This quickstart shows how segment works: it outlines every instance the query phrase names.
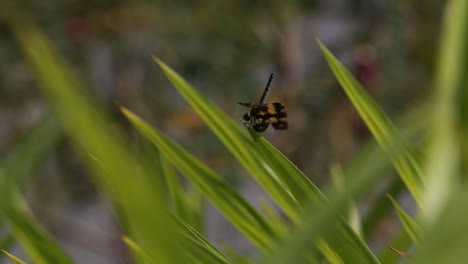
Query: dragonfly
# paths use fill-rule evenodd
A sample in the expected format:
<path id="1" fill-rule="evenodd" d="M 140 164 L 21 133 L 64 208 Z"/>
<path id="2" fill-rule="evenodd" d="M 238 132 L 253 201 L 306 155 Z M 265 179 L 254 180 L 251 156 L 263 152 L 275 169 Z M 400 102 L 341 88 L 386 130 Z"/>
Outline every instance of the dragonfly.
<path id="1" fill-rule="evenodd" d="M 275 130 L 284 130 L 288 128 L 287 115 L 284 104 L 280 102 L 266 103 L 267 97 L 269 93 L 271 84 L 273 79 L 273 73 L 271 73 L 266 86 L 259 103 L 246 103 L 238 102 L 238 104 L 242 105 L 249 108 L 249 110 L 243 117 L 242 122 L 247 126 L 258 132 L 264 132 L 269 126 L 271 124 Z"/>

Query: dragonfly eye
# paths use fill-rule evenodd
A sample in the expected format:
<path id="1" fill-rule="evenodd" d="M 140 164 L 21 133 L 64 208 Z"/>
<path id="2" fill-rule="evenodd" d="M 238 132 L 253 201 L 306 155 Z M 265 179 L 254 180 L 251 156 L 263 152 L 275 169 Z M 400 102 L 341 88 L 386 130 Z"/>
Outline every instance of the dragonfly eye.
<path id="1" fill-rule="evenodd" d="M 250 115 L 246 114 L 244 114 L 243 119 L 245 121 L 250 122 L 251 120 L 251 119 Z"/>

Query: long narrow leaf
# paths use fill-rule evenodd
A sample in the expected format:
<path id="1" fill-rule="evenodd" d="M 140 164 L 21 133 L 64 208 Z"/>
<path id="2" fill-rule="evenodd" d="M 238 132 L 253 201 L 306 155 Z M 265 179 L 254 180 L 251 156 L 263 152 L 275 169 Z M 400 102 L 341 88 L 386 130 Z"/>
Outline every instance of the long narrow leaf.
<path id="1" fill-rule="evenodd" d="M 347 226 L 340 227 L 339 222 L 342 216 L 338 214 L 346 205 L 350 197 L 352 197 L 366 190 L 377 178 L 373 175 L 365 175 L 365 177 L 361 177 L 349 185 L 346 191 L 333 195 L 329 203 L 325 204 L 306 207 L 306 212 L 304 216 L 303 222 L 307 224 L 301 226 L 292 232 L 290 237 L 280 245 L 279 249 L 267 257 L 263 263 L 300 263 L 303 261 L 305 252 L 311 251 L 311 245 L 316 244 L 323 236 L 328 242 L 328 238 L 332 241 L 339 239 L 351 240 L 355 238 L 340 235 L 346 232 L 343 230 L 336 231 L 340 228 L 346 228 Z M 373 254 L 369 255 L 363 255 L 360 253 L 366 251 L 358 246 L 362 243 L 350 242 L 348 244 L 346 255 L 340 255 L 340 259 L 348 259 L 358 257 L 362 258 L 352 263 L 380 263 Z M 360 254 L 353 255 L 356 251 Z"/>
<path id="2" fill-rule="evenodd" d="M 455 189 L 460 186 L 460 173 L 466 176 L 468 159 L 467 112 L 467 106 L 468 98 L 466 90 L 468 82 L 466 71 L 468 64 L 468 2 L 464 0 L 453 0 L 448 2 L 444 19 L 444 24 L 442 28 L 438 62 L 438 68 L 435 83 L 436 88 L 433 99 L 431 132 L 425 170 L 426 191 L 424 197 L 424 203 L 423 210 L 426 222 L 431 223 L 436 219 Z"/>
<path id="3" fill-rule="evenodd" d="M 133 255 L 136 259 L 137 263 L 141 263 L 150 264 L 154 263 L 148 253 L 143 250 L 137 243 L 128 237 L 123 235 L 121 237 L 122 240 L 133 253 Z"/>
<path id="4" fill-rule="evenodd" d="M 283 186 L 277 184 L 277 188 L 281 188 L 291 194 L 299 204 L 307 202 L 309 200 L 318 200 L 323 199 L 323 196 L 317 188 L 297 168 L 278 151 L 269 152 L 274 148 L 266 143 L 261 144 L 257 144 L 252 148 L 250 142 L 245 140 L 243 133 L 237 131 L 240 129 L 223 113 L 189 86 L 182 78 L 161 62 L 158 62 L 175 86 L 202 117 L 223 142 L 230 148 L 229 144 L 230 140 L 238 140 L 245 144 L 246 150 L 255 155 L 255 167 L 260 162 L 266 158 L 265 162 L 271 169 L 275 173 L 274 177 L 269 177 L 270 181 L 274 181 L 278 177 Z M 361 239 L 354 234 L 351 228 L 345 226 L 343 231 L 349 235 L 352 239 L 347 241 L 359 249 L 357 255 L 362 254 L 363 259 L 376 259 Z M 246 160 L 243 164 L 252 162 L 252 158 L 245 159 L 246 155 L 236 155 L 236 149 L 243 145 L 239 143 L 233 146 L 231 152 L 241 161 Z M 255 132 L 250 131 L 257 142 L 262 140 Z M 341 253 L 346 254 L 350 252 L 346 248 L 342 247 Z M 257 155 L 258 151 L 262 151 L 263 155 Z M 274 193 L 270 193 L 274 199 Z M 354 258 L 348 254 L 348 258 Z M 272 189 L 264 188 L 269 191 Z"/>
<path id="5" fill-rule="evenodd" d="M 223 245 L 224 252 L 225 250 L 228 256 L 229 256 L 233 263 L 240 264 L 248 264 L 252 262 L 244 255 L 234 250 L 228 246 L 227 245 Z"/>
<path id="6" fill-rule="evenodd" d="M 77 79 L 73 75 L 66 64 L 51 46 L 43 33 L 33 24 L 26 19 L 13 21 L 14 31 L 27 59 L 31 65 L 45 95 L 59 117 L 63 126 L 74 143 L 97 178 L 100 185 L 106 191 L 121 209 L 132 234 L 153 260 L 157 260 L 166 263 L 185 263 L 184 256 L 181 252 L 173 223 L 166 208 L 162 194 L 159 190 L 161 186 L 154 186 L 139 164 L 120 140 L 107 119 L 84 92 Z M 90 153 L 103 162 L 101 165 L 88 157 Z"/>
<path id="7" fill-rule="evenodd" d="M 416 223 L 400 206 L 395 200 L 394 198 L 389 195 L 388 196 L 394 206 L 401 221 L 404 227 L 408 234 L 416 245 L 420 243 L 420 241 L 421 231 Z"/>
<path id="8" fill-rule="evenodd" d="M 414 156 L 400 136 L 395 127 L 390 120 L 380 108 L 372 99 L 363 88 L 350 73 L 330 52 L 324 45 L 318 42 L 321 49 L 330 67 L 344 90 L 355 107 L 382 148 L 389 156 L 403 181 L 419 205 L 421 205 L 422 197 L 421 190 L 422 186 L 421 177 L 421 169 Z"/>
<path id="9" fill-rule="evenodd" d="M 426 166 L 426 175 L 427 187 L 425 195 L 423 211 L 426 222 L 425 231 L 421 244 L 414 256 L 414 263 L 456 263 L 465 262 L 468 258 L 468 221 L 462 216 L 466 210 L 466 202 L 468 198 L 468 188 L 466 184 L 467 175 L 468 147 L 467 125 L 468 115 L 468 94 L 467 90 L 468 80 L 466 73 L 468 62 L 468 1 L 462 0 L 447 1 L 441 34 L 438 67 L 436 80 L 435 104 L 433 110 L 433 123 L 431 129 L 433 133 Z"/>
<path id="10" fill-rule="evenodd" d="M 337 253 L 324 242 L 319 242 L 319 247 L 325 258 L 328 262 L 328 263 L 335 264 L 344 264 L 343 260 L 340 257 Z"/>
<path id="11" fill-rule="evenodd" d="M 261 152 L 263 157 L 268 161 L 272 169 L 285 184 L 289 191 L 294 194 L 299 204 L 303 207 L 307 202 L 314 201 L 324 201 L 325 197 L 317 187 L 311 182 L 309 178 L 302 173 L 293 163 L 276 148 L 256 132 L 249 128 L 248 130 L 255 143 L 255 145 Z"/>
<path id="12" fill-rule="evenodd" d="M 32 128 L 26 136 L 20 140 L 18 144 L 13 149 L 9 151 L 7 157 L 0 162 L 0 167 L 2 167 L 10 178 L 8 179 L 13 184 L 20 184 L 25 176 L 30 173 L 34 166 L 40 162 L 46 155 L 45 155 L 55 144 L 59 140 L 61 133 L 59 125 L 56 119 L 50 116 L 47 116 L 38 122 L 38 124 Z"/>
<path id="13" fill-rule="evenodd" d="M 0 213 L 6 216 L 6 222 L 11 226 L 14 237 L 18 241 L 34 263 L 45 264 L 53 262 L 68 264 L 66 263 L 74 263 L 72 260 L 51 237 L 47 234 L 45 230 L 35 222 L 31 216 L 18 206 L 19 198 L 12 198 L 12 204 L 3 209 Z"/>
<path id="14" fill-rule="evenodd" d="M 297 194 L 296 197 L 300 198 L 301 206 L 305 206 L 306 203 L 317 202 L 325 205 L 328 201 L 320 190 L 288 159 L 277 149 L 257 133 L 249 129 L 249 131 L 257 146 L 264 155 L 271 166 L 283 180 L 292 192 Z M 332 250 L 338 253 L 346 262 L 358 262 L 364 259 L 370 263 L 376 259 L 372 252 L 364 242 L 345 220 L 341 219 L 340 224 L 342 228 L 337 229 L 337 237 L 345 237 L 350 239 L 330 239 L 325 241 L 333 248 L 321 247 Z M 358 250 L 352 251 L 348 249 L 352 247 Z M 329 251 L 323 253 L 329 253 Z"/>
<path id="15" fill-rule="evenodd" d="M 171 82 L 175 87 L 212 130 L 228 149 L 241 163 L 278 204 L 285 212 L 285 213 L 295 221 L 298 219 L 298 203 L 292 193 L 287 190 L 277 176 L 270 173 L 272 171 L 263 160 L 258 150 L 253 146 L 252 142 L 240 128 L 239 125 L 235 124 L 225 113 L 191 87 L 185 80 L 161 61 L 155 58 L 156 61 L 162 69 Z"/>
<path id="16" fill-rule="evenodd" d="M 10 247 L 13 243 L 15 241 L 14 237 L 12 233 L 8 233 L 0 238 L 0 248 L 2 249 L 6 249 Z"/>
<path id="17" fill-rule="evenodd" d="M 165 137 L 155 129 L 152 128 L 137 116 L 123 107 L 122 110 L 123 113 L 140 133 L 151 141 L 169 161 L 189 179 L 194 185 L 198 187 L 203 194 L 225 215 L 228 220 L 232 223 L 256 245 L 263 250 L 270 248 L 275 236 L 272 229 L 259 213 L 252 207 L 232 188 L 207 167 L 196 159 L 188 152 L 176 144 Z"/>
<path id="18" fill-rule="evenodd" d="M 425 234 L 424 239 L 416 251 L 412 263 L 417 264 L 433 263 L 456 264 L 462 263 L 468 261 L 468 252 L 467 248 L 468 244 L 468 221 L 462 216 L 461 212 L 466 212 L 466 202 L 468 199 L 468 191 L 464 190 L 463 192 L 459 192 L 452 195 L 445 208 L 441 212 L 442 217 L 438 218 L 428 231 Z"/>
<path id="19" fill-rule="evenodd" d="M 203 209 L 201 205 L 203 200 L 199 191 L 195 188 L 190 189 L 186 191 L 179 178 L 174 168 L 166 158 L 164 155 L 159 154 L 160 165 L 168 187 L 169 195 L 174 207 L 174 211 L 175 215 L 179 217 L 196 229 L 200 231 L 202 230 L 202 225 L 201 221 Z"/>
<path id="20" fill-rule="evenodd" d="M 431 117 L 427 115 L 427 111 L 430 109 L 427 103 L 420 103 L 413 106 L 395 121 L 404 140 L 408 142 L 418 142 L 418 144 L 414 146 L 415 151 L 419 152 L 427 146 L 423 145 L 427 142 L 427 127 Z M 399 179 L 392 179 L 386 189 L 374 203 L 379 206 L 374 206 L 364 219 L 362 227 L 365 238 L 372 232 L 381 219 L 385 218 L 392 210 L 392 205 L 385 194 L 388 193 L 394 196 L 402 192 L 406 189 L 403 182 Z M 381 164 L 380 170 L 374 172 L 379 174 L 387 172 L 391 169 L 391 162 L 385 155 L 373 157 L 372 164 L 376 163 Z M 372 144 L 372 148 L 379 148 L 379 146 L 373 140 L 365 145 Z M 360 160 L 360 166 L 367 166 L 369 162 L 368 160 Z"/>
<path id="21" fill-rule="evenodd" d="M 305 207 L 304 217 L 301 222 L 307 223 L 296 228 L 286 240 L 280 244 L 278 250 L 265 257 L 264 263 L 299 263 L 304 257 L 304 252 L 309 252 L 314 244 L 322 239 L 326 240 L 335 252 L 339 251 L 340 258 L 349 263 L 380 263 L 376 257 L 358 236 L 348 234 L 355 234 L 349 225 L 343 224 L 339 224 L 343 217 L 339 214 L 351 199 L 355 199 L 367 191 L 372 184 L 376 182 L 381 174 L 377 173 L 380 169 L 382 165 L 378 162 L 372 162 L 372 157 L 383 155 L 380 149 L 375 149 L 371 148 L 363 152 L 357 159 L 367 161 L 368 166 L 354 166 L 346 167 L 345 173 L 345 177 L 352 179 L 347 185 L 346 189 L 340 192 L 332 192 L 327 203 L 316 204 L 312 202 Z"/>
<path id="22" fill-rule="evenodd" d="M 13 255 L 2 249 L 1 250 L 13 263 L 18 264 L 27 264 L 21 260 Z"/>
<path id="23" fill-rule="evenodd" d="M 0 207 L 11 206 L 11 191 L 16 189 L 16 187 L 21 185 L 28 173 L 31 173 L 34 167 L 40 163 L 58 140 L 60 133 L 60 129 L 57 122 L 54 118 L 48 117 L 42 120 L 37 125 L 33 127 L 27 135 L 21 139 L 20 143 L 14 146 L 14 148 L 8 151 L 8 155 L 0 161 L 0 168 L 3 170 L 5 178 L 0 178 Z"/>
<path id="24" fill-rule="evenodd" d="M 177 218 L 175 219 L 179 225 L 179 229 L 180 231 L 186 239 L 185 243 L 194 257 L 194 258 L 199 260 L 203 263 L 218 263 L 227 264 L 231 263 L 231 261 L 192 227 L 181 219 Z"/>
<path id="25" fill-rule="evenodd" d="M 1 168 L 3 173 L 0 173 L 0 215 L 11 228 L 12 234 L 24 249 L 34 263 L 48 263 L 52 262 L 63 263 L 73 263 L 71 259 L 58 244 L 49 235 L 46 231 L 35 222 L 34 218 L 27 213 L 21 197 L 17 192 L 17 187 L 39 162 L 46 156 L 45 154 L 54 146 L 55 142 L 59 139 L 60 131 L 58 124 L 53 118 L 48 117 L 34 127 L 26 137 L 10 151 L 8 156 L 1 163 Z"/>
<path id="26" fill-rule="evenodd" d="M 174 208 L 174 213 L 179 217 L 187 220 L 186 211 L 187 213 L 186 205 L 184 199 L 185 195 L 184 194 L 184 189 L 180 181 L 176 172 L 172 166 L 166 159 L 164 156 L 159 154 L 159 158 L 163 175 L 164 175 L 168 189 L 168 193 L 171 201 L 172 201 Z"/>

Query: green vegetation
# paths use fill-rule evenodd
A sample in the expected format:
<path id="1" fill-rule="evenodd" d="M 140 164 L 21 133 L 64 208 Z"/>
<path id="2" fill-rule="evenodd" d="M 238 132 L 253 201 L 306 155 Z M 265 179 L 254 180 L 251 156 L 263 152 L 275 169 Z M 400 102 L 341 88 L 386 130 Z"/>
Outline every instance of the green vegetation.
<path id="1" fill-rule="evenodd" d="M 20 190 L 28 174 L 62 136 L 70 140 L 94 176 L 98 187 L 113 203 L 126 228 L 121 238 L 131 251 L 136 263 L 397 263 L 399 258 L 412 263 L 462 263 L 468 259 L 468 222 L 464 217 L 468 195 L 465 176 L 468 149 L 466 104 L 468 77 L 464 73 L 468 63 L 468 1 L 454 0 L 449 3 L 445 16 L 432 108 L 415 106 L 399 126 L 395 125 L 353 76 L 322 43 L 317 42 L 336 78 L 376 140 L 366 145 L 340 172 L 346 184 L 338 184 L 326 192 L 321 190 L 283 154 L 259 134 L 236 123 L 217 106 L 194 88 L 159 58 L 154 59 L 171 83 L 232 155 L 252 176 L 285 214 L 283 218 L 273 213 L 257 210 L 228 182 L 179 144 L 124 106 L 119 106 L 124 117 L 145 140 L 143 144 L 153 151 L 147 152 L 153 162 L 148 167 L 145 160 L 131 151 L 111 123 L 110 119 L 89 96 L 70 68 L 37 26 L 27 20 L 15 21 L 13 31 L 55 116 L 41 122 L 2 162 L 0 169 L 0 224 L 7 226 L 10 233 L 1 238 L 0 244 L 6 256 L 16 263 L 23 262 L 7 252 L 12 240 L 20 244 L 32 263 L 74 263 L 71 258 L 31 215 Z M 371 251 L 365 235 L 358 233 L 348 214 L 351 203 L 356 202 L 382 179 L 390 161 L 416 203 L 418 213 L 411 218 L 390 195 L 379 201 L 393 204 L 385 210 L 395 210 L 404 226 L 399 235 L 387 244 L 412 256 L 401 256 L 395 250 L 381 254 Z M 205 238 L 199 226 L 200 208 L 197 195 L 183 187 L 176 170 L 237 229 L 255 246 L 257 255 L 244 256 L 231 250 L 218 249 Z M 408 142 L 409 138 L 429 132 L 423 147 L 415 150 Z M 419 122 L 403 122 L 411 117 Z M 362 218 L 361 223 L 374 223 Z"/>

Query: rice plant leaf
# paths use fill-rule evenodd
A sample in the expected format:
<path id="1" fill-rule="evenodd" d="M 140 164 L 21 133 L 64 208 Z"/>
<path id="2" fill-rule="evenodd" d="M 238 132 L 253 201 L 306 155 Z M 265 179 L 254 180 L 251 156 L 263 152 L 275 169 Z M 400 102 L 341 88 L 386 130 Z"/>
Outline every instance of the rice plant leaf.
<path id="1" fill-rule="evenodd" d="M 304 207 L 304 213 L 301 222 L 306 224 L 300 225 L 290 232 L 290 234 L 284 241 L 280 242 L 278 248 L 273 252 L 265 257 L 263 263 L 302 263 L 306 257 L 304 252 L 310 252 L 312 245 L 324 239 L 345 263 L 379 263 L 378 259 L 369 249 L 362 239 L 356 235 L 349 225 L 342 223 L 343 219 L 342 215 L 340 215 L 351 199 L 356 199 L 361 195 L 368 191 L 371 187 L 379 178 L 381 174 L 375 172 L 381 169 L 381 164 L 372 162 L 372 157 L 382 155 L 380 149 L 370 148 L 361 153 L 356 159 L 359 165 L 362 161 L 366 161 L 367 166 L 357 166 L 353 164 L 344 168 L 345 178 L 350 179 L 345 190 L 332 190 L 327 203 L 317 203 L 311 202 Z"/>
<path id="2" fill-rule="evenodd" d="M 263 160 L 274 174 L 274 177 L 269 177 L 270 181 L 274 181 L 278 178 L 281 184 L 277 187 L 288 191 L 294 198 L 296 203 L 300 204 L 310 200 L 320 200 L 325 198 L 316 186 L 293 164 L 282 154 L 263 139 L 256 133 L 250 130 L 252 136 L 257 143 L 262 141 L 262 144 L 255 144 L 253 149 L 249 141 L 246 141 L 242 132 L 238 132 L 239 128 L 220 110 L 209 101 L 201 96 L 192 88 L 179 76 L 164 64 L 158 60 L 157 61 L 160 65 L 174 85 L 201 116 L 224 143 L 229 147 L 228 142 L 234 135 L 242 140 L 246 143 L 247 150 L 256 155 L 255 166 Z M 357 255 L 362 254 L 365 260 L 367 258 L 375 260 L 375 258 L 363 241 L 355 234 L 351 228 L 345 226 L 343 230 L 352 239 L 345 241 L 359 250 Z M 236 155 L 236 151 L 230 150 L 241 162 L 247 155 Z M 350 251 L 342 247 L 341 253 L 347 253 Z M 217 132 L 217 126 L 227 126 Z M 248 158 L 243 164 L 251 162 L 253 158 Z M 233 149 L 242 145 L 240 144 L 234 144 Z M 298 223 L 297 218 L 293 217 L 296 223 Z M 294 206 L 293 210 L 300 211 L 294 208 L 298 206 Z M 348 255 L 349 258 L 357 257 Z M 268 191 L 272 189 L 264 188 Z M 274 199 L 274 194 L 270 194 Z M 261 155 L 256 154 L 260 151 Z M 280 206 L 283 204 L 279 202 Z"/>
<path id="3" fill-rule="evenodd" d="M 227 255 L 229 256 L 233 263 L 240 264 L 247 264 L 251 263 L 247 257 L 241 253 L 236 251 L 227 245 L 224 245 L 222 246 Z"/>
<path id="4" fill-rule="evenodd" d="M 187 241 L 183 241 L 186 246 L 187 250 L 192 254 L 193 258 L 197 259 L 202 263 L 217 263 L 228 264 L 232 262 L 221 252 L 214 246 L 192 227 L 181 219 L 176 217 L 176 220 L 179 226 L 179 230 Z"/>
<path id="5" fill-rule="evenodd" d="M 11 228 L 12 235 L 18 241 L 25 251 L 35 263 L 48 263 L 52 262 L 63 263 L 73 263 L 71 259 L 57 243 L 48 235 L 46 231 L 35 222 L 34 218 L 27 213 L 24 203 L 21 197 L 17 191 L 17 187 L 24 181 L 24 179 L 43 158 L 47 156 L 46 153 L 54 146 L 55 142 L 59 139 L 60 131 L 58 124 L 53 118 L 47 117 L 37 125 L 31 129 L 30 133 L 23 138 L 13 149 L 9 151 L 9 155 L 1 161 L 0 170 L 0 217 L 4 218 L 5 223 Z"/>
<path id="6" fill-rule="evenodd" d="M 259 248 L 265 250 L 271 247 L 275 236 L 272 229 L 262 216 L 233 189 L 212 171 L 194 157 L 188 152 L 164 136 L 137 116 L 125 108 L 121 108 L 122 112 L 139 132 L 157 147 L 169 162 L 186 176 L 225 216 L 236 227 Z"/>
<path id="7" fill-rule="evenodd" d="M 324 195 L 299 169 L 276 148 L 257 133 L 250 129 L 249 131 L 258 149 L 263 153 L 263 157 L 267 160 L 272 168 L 277 174 L 286 184 L 291 192 L 295 193 L 302 206 L 305 207 L 307 203 L 316 203 L 327 204 L 328 202 Z M 375 261 L 375 257 L 371 251 L 365 243 L 353 229 L 344 219 L 340 219 L 341 228 L 336 228 L 337 237 L 344 237 L 350 239 L 329 239 L 325 241 L 328 243 L 327 247 L 321 247 L 324 249 L 328 248 L 332 250 L 342 257 L 347 262 L 356 263 L 365 259 L 370 262 Z M 349 248 L 354 248 L 358 250 L 350 251 Z M 327 254 L 331 251 L 327 251 L 322 254 Z"/>
<path id="8" fill-rule="evenodd" d="M 161 186 L 167 186 L 167 190 L 164 191 L 167 200 L 166 202 L 175 215 L 181 218 L 192 226 L 198 230 L 202 230 L 202 219 L 201 219 L 203 211 L 202 204 L 202 195 L 191 185 L 185 186 L 181 183 L 180 178 L 173 167 L 158 150 L 143 137 L 137 137 L 138 147 L 140 154 L 145 165 L 145 170 L 151 173 L 151 180 Z"/>
<path id="9" fill-rule="evenodd" d="M 262 157 L 268 162 L 271 168 L 286 186 L 289 191 L 294 194 L 294 196 L 300 205 L 303 206 L 308 202 L 312 200 L 315 201 L 324 201 L 325 197 L 323 194 L 298 167 L 294 164 L 276 148 L 272 145 L 260 135 L 249 127 L 248 130 L 255 143 L 256 148 L 262 153 Z"/>
<path id="10" fill-rule="evenodd" d="M 0 213 L 6 217 L 6 223 L 11 227 L 12 233 L 33 262 L 34 263 L 45 264 L 53 262 L 56 263 L 74 263 L 72 260 L 50 236 L 46 232 L 43 228 L 36 223 L 33 219 L 19 204 L 21 202 L 19 196 L 15 196 L 9 206 L 2 208 Z"/>
<path id="11" fill-rule="evenodd" d="M 358 236 L 362 236 L 361 220 L 359 214 L 358 210 L 354 201 L 350 200 L 348 205 L 342 213 L 345 219 L 345 220 Z M 343 170 L 342 166 L 336 162 L 331 162 L 329 166 L 330 174 L 333 183 L 335 187 L 341 190 L 345 190 L 346 186 Z"/>
<path id="12" fill-rule="evenodd" d="M 185 256 L 179 248 L 178 237 L 175 231 L 175 225 L 170 217 L 160 190 L 163 186 L 157 186 L 150 181 L 142 166 L 128 150 L 123 142 L 112 128 L 110 122 L 98 108 L 89 96 L 85 94 L 85 90 L 66 64 L 52 47 L 44 34 L 29 20 L 24 18 L 11 24 L 21 47 L 33 70 L 44 94 L 55 111 L 72 142 L 82 155 L 83 159 L 96 177 L 100 188 L 105 190 L 122 212 L 125 222 L 129 225 L 130 233 L 153 260 L 157 260 L 166 263 L 186 263 Z M 90 153 L 103 162 L 100 164 L 89 157 Z"/>
<path id="13" fill-rule="evenodd" d="M 456 263 L 465 262 L 468 258 L 468 223 L 463 215 L 466 210 L 466 202 L 468 198 L 468 189 L 466 184 L 468 153 L 467 123 L 468 117 L 468 94 L 467 89 L 468 79 L 466 72 L 468 61 L 468 2 L 463 0 L 447 1 L 441 33 L 437 76 L 435 81 L 436 89 L 434 96 L 435 103 L 432 111 L 433 121 L 431 128 L 432 135 L 425 172 L 427 185 L 423 209 L 425 224 L 423 239 L 415 254 L 413 263 Z"/>
<path id="14" fill-rule="evenodd" d="M 164 155 L 158 154 L 162 172 L 168 187 L 168 192 L 174 207 L 174 212 L 176 216 L 182 219 L 197 230 L 202 231 L 202 215 L 203 210 L 202 205 L 202 196 L 198 190 L 192 186 L 188 186 L 187 191 L 186 191 L 179 178 L 174 168 Z"/>
<path id="15" fill-rule="evenodd" d="M 10 191 L 14 189 L 24 181 L 26 176 L 40 163 L 55 144 L 60 137 L 61 133 L 57 120 L 49 116 L 47 116 L 41 120 L 14 146 L 14 148 L 9 150 L 5 158 L 0 161 L 0 168 L 4 173 L 4 177 L 0 177 L 0 209 L 5 206 L 7 206 L 10 201 L 9 199 Z"/>
<path id="16" fill-rule="evenodd" d="M 419 205 L 421 205 L 422 197 L 421 188 L 422 190 L 421 171 L 420 166 L 417 162 L 416 159 L 406 144 L 401 138 L 397 130 L 390 120 L 358 82 L 351 74 L 331 53 L 319 40 L 318 43 L 329 65 L 342 87 L 368 127 L 377 141 L 390 158 L 403 181 Z"/>
<path id="17" fill-rule="evenodd" d="M 345 244 L 341 242 L 342 248 L 333 246 L 330 248 L 338 254 L 340 259 L 346 263 L 350 260 L 354 260 L 348 263 L 379 263 L 378 259 L 372 254 L 362 254 L 367 251 L 360 246 L 364 243 L 352 240 L 360 238 L 357 236 L 351 237 L 342 235 L 348 233 L 340 229 L 348 226 L 340 226 L 339 222 L 342 216 L 337 212 L 346 205 L 347 197 L 339 195 L 332 203 L 326 205 L 324 204 L 316 206 L 306 207 L 306 213 L 303 221 L 308 224 L 300 226 L 293 230 L 288 238 L 279 245 L 278 249 L 266 257 L 262 263 L 302 263 L 307 256 L 307 252 L 311 251 L 311 245 L 315 244 L 323 238 L 327 241 L 346 240 Z M 341 251 L 339 254 L 337 250 Z"/>
<path id="18" fill-rule="evenodd" d="M 447 202 L 447 206 L 439 213 L 444 217 L 439 217 L 425 232 L 420 245 L 414 253 L 411 263 L 417 264 L 436 263 L 456 264 L 465 262 L 468 258 L 468 223 L 462 213 L 466 211 L 466 202 L 468 199 L 468 189 L 463 191 L 454 193 Z"/>
<path id="19" fill-rule="evenodd" d="M 22 138 L 14 147 L 8 151 L 8 155 L 0 161 L 0 168 L 3 170 L 5 178 L 0 178 L 0 210 L 6 206 L 11 206 L 14 202 L 10 200 L 12 195 L 11 191 L 16 189 L 16 187 L 21 185 L 27 175 L 43 160 L 47 153 L 56 143 L 60 136 L 60 129 L 56 120 L 50 116 L 41 120 L 37 125 L 33 127 L 27 135 Z"/>
<path id="20" fill-rule="evenodd" d="M 184 200 L 185 196 L 184 192 L 184 188 L 181 183 L 176 172 L 170 163 L 166 159 L 164 156 L 159 154 L 159 159 L 161 166 L 162 172 L 165 178 L 168 188 L 168 192 L 170 199 L 173 203 L 175 215 L 179 216 L 183 219 L 186 219 L 186 211 L 187 213 L 186 205 Z"/>
<path id="21" fill-rule="evenodd" d="M 122 235 L 121 238 L 122 240 L 128 247 L 132 252 L 134 257 L 140 260 L 141 261 L 137 263 L 146 263 L 150 264 L 155 263 L 145 250 L 144 250 L 134 241 L 128 237 L 124 235 Z"/>
<path id="22" fill-rule="evenodd" d="M 344 264 L 343 260 L 340 257 L 326 242 L 322 241 L 318 242 L 318 243 L 320 250 L 324 256 L 328 263 L 335 264 Z"/>
<path id="23" fill-rule="evenodd" d="M 55 118 L 51 116 L 46 116 L 38 122 L 38 124 L 33 127 L 26 136 L 21 139 L 8 153 L 8 154 L 4 159 L 0 161 L 0 165 L 9 177 L 10 184 L 21 184 L 25 176 L 32 171 L 35 166 L 40 163 L 41 159 L 47 156 L 46 154 L 55 144 L 59 139 L 61 135 L 59 124 Z"/>
<path id="24" fill-rule="evenodd" d="M 15 264 L 26 264 L 26 262 L 24 262 L 15 256 L 9 253 L 5 250 L 1 249 L 2 252 Z"/>
<path id="25" fill-rule="evenodd" d="M 0 240 L 0 249 L 6 249 L 10 247 L 13 243 L 15 241 L 14 236 L 11 232 L 3 236 Z"/>
<path id="26" fill-rule="evenodd" d="M 181 94 L 212 130 L 228 149 L 250 173 L 289 217 L 295 221 L 298 219 L 298 209 L 299 205 L 296 199 L 292 193 L 284 187 L 284 183 L 279 180 L 276 174 L 271 174 L 272 170 L 263 159 L 258 150 L 254 147 L 252 142 L 236 123 L 220 109 L 200 94 L 194 89 L 181 77 L 164 63 L 158 59 L 154 58 L 170 81 Z"/>
<path id="27" fill-rule="evenodd" d="M 203 233 L 205 229 L 204 222 L 204 198 L 202 193 L 193 184 L 189 184 L 185 193 L 185 207 L 186 211 L 184 220 L 192 227 L 199 232 Z"/>
<path id="28" fill-rule="evenodd" d="M 420 243 L 421 239 L 421 231 L 419 227 L 415 221 L 407 214 L 395 200 L 394 198 L 389 195 L 388 196 L 388 197 L 394 206 L 401 221 L 406 231 L 411 238 L 413 242 L 417 245 Z"/>
<path id="29" fill-rule="evenodd" d="M 210 251 L 205 249 L 204 245 L 199 242 L 200 241 L 195 240 L 191 237 L 186 237 L 186 239 L 182 241 L 183 244 L 186 251 L 191 255 L 191 259 L 196 263 L 219 264 L 227 264 L 232 262 L 227 262 L 223 259 L 220 259 L 218 255 L 212 254 L 214 253 Z"/>
<path id="30" fill-rule="evenodd" d="M 425 220 L 429 225 L 438 217 L 440 212 L 445 206 L 447 200 L 460 185 L 460 174 L 466 178 L 468 170 L 468 124 L 468 93 L 466 88 L 468 83 L 466 71 L 468 64 L 468 2 L 463 0 L 447 1 L 441 34 L 435 83 L 435 89 L 432 100 L 433 105 L 429 114 L 432 118 L 432 123 L 428 130 L 431 131 L 425 169 L 426 191 L 425 189 L 423 212 L 425 216 Z"/>
<path id="31" fill-rule="evenodd" d="M 424 148 L 427 141 L 427 127 L 431 117 L 426 113 L 430 109 L 428 103 L 420 103 L 413 106 L 397 119 L 396 123 L 405 141 L 410 142 L 418 142 L 417 145 L 412 145 L 412 146 L 416 152 L 420 152 Z M 386 193 L 396 196 L 407 189 L 401 180 L 392 178 L 386 188 L 382 192 L 374 203 L 380 206 L 375 206 L 369 211 L 364 219 L 362 224 L 364 237 L 367 237 L 375 228 L 381 220 L 389 215 L 393 210 L 393 206 L 385 194 Z M 372 163 L 382 164 L 379 170 L 375 172 L 379 174 L 387 172 L 391 170 L 391 161 L 384 155 L 373 157 Z M 372 144 L 372 148 L 379 148 L 372 138 L 365 145 Z M 367 166 L 369 162 L 366 160 L 362 160 L 361 166 Z M 393 262 L 385 262 L 389 264 Z"/>

